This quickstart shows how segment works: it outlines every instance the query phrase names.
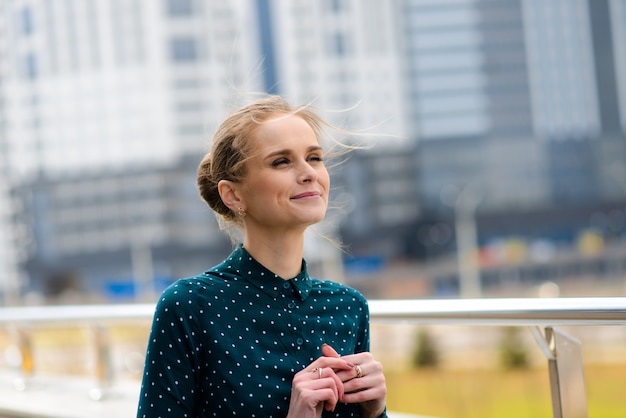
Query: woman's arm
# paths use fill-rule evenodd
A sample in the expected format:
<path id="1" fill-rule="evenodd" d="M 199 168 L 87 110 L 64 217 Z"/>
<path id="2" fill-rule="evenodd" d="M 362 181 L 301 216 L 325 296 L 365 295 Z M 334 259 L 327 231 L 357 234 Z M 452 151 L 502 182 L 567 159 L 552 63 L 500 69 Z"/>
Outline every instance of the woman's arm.
<path id="1" fill-rule="evenodd" d="M 184 311 L 186 304 L 180 303 L 178 293 L 170 288 L 164 292 L 156 307 L 148 343 L 138 409 L 136 418 L 169 417 L 190 417 L 194 415 L 196 386 L 197 355 L 194 349 L 194 325 Z"/>

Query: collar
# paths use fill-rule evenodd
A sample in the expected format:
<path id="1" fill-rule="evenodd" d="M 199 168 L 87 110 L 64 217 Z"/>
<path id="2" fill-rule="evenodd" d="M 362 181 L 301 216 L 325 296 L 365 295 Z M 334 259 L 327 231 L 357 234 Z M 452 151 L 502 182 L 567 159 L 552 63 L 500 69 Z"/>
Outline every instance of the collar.
<path id="1" fill-rule="evenodd" d="M 302 300 L 307 298 L 311 290 L 312 284 L 308 272 L 306 261 L 302 259 L 302 267 L 300 273 L 294 277 L 288 280 L 284 279 L 272 272 L 260 263 L 249 254 L 242 244 L 239 244 L 227 259 L 217 268 L 222 271 L 226 270 L 235 276 L 243 279 L 270 296 L 276 298 L 282 293 L 291 288 L 298 296 Z"/>

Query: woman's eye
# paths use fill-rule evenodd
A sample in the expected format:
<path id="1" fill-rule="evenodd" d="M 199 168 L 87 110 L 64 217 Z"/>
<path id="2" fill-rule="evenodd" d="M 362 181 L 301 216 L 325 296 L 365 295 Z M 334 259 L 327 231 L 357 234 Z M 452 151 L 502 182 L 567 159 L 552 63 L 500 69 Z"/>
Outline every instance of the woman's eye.
<path id="1" fill-rule="evenodd" d="M 309 161 L 319 161 L 319 162 L 323 161 L 323 157 L 318 155 L 313 155 L 308 158 Z"/>
<path id="2" fill-rule="evenodd" d="M 272 163 L 272 166 L 275 167 L 285 164 L 288 164 L 289 162 L 289 160 L 285 158 L 280 158 L 276 160 L 275 159 Z"/>

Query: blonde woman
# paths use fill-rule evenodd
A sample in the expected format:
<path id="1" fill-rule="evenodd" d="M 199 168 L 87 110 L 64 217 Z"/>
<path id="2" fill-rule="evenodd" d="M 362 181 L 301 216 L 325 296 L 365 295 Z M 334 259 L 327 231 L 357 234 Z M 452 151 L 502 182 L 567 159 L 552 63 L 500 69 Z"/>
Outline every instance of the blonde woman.
<path id="1" fill-rule="evenodd" d="M 323 220 L 327 209 L 330 181 L 321 140 L 327 124 L 308 107 L 291 107 L 282 97 L 268 95 L 232 113 L 217 130 L 210 152 L 204 158 L 198 170 L 198 183 L 201 196 L 216 213 L 224 226 L 240 228 L 243 239 L 225 261 L 196 276 L 180 280 L 165 290 L 157 305 L 149 341 L 138 412 L 138 418 L 175 417 L 278 417 L 301 418 L 336 417 L 385 417 L 386 384 L 381 364 L 369 353 L 369 313 L 366 299 L 355 290 L 342 284 L 310 277 L 303 254 L 305 229 Z"/>

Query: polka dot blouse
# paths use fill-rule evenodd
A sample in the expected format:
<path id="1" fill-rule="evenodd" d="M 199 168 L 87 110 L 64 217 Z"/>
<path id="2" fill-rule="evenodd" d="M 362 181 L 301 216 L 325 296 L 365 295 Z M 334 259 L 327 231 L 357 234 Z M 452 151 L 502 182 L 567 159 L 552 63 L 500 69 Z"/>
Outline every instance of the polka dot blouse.
<path id="1" fill-rule="evenodd" d="M 342 355 L 369 350 L 369 313 L 366 299 L 355 290 L 341 284 L 309 278 L 305 261 L 300 275 L 285 281 L 255 261 L 240 244 L 225 261 L 206 272 L 195 277 L 179 280 L 164 291 L 157 305 L 149 339 L 137 418 L 230 417 L 286 417 L 288 410 L 293 376 L 321 355 L 321 344 L 328 343 Z M 323 417 L 359 417 L 358 405 L 339 404 L 333 413 L 324 412 Z"/>

